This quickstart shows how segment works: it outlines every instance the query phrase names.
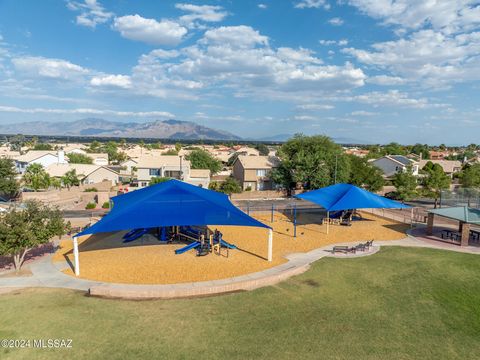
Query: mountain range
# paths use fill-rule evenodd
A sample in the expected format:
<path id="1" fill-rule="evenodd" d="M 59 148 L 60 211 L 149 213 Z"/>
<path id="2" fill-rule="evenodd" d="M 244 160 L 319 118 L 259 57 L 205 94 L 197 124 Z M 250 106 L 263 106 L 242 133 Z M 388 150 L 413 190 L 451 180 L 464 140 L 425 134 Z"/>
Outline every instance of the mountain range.
<path id="1" fill-rule="evenodd" d="M 59 135 L 66 136 L 116 137 L 123 138 L 153 138 L 187 140 L 241 140 L 241 138 L 229 132 L 210 128 L 189 121 L 172 120 L 156 121 L 139 123 L 135 122 L 118 122 L 95 118 L 87 118 L 74 121 L 56 122 L 41 121 L 14 123 L 4 125 L 0 125 L 0 134 L 16 134 L 49 136 Z"/>

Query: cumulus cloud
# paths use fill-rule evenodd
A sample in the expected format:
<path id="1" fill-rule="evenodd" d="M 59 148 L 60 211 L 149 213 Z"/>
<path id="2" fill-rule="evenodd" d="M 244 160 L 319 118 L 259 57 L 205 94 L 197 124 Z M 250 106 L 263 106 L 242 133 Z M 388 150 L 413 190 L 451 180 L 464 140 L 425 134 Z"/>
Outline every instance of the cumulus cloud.
<path id="1" fill-rule="evenodd" d="M 178 9 L 189 13 L 186 15 L 184 15 L 179 18 L 180 21 L 190 27 L 198 26 L 197 21 L 208 22 L 219 22 L 223 20 L 228 14 L 221 6 L 207 5 L 198 5 L 183 3 L 179 3 L 174 6 Z"/>
<path id="2" fill-rule="evenodd" d="M 268 6 L 265 4 L 261 3 L 257 5 L 259 7 L 257 8 L 263 9 L 267 9 Z"/>
<path id="3" fill-rule="evenodd" d="M 390 86 L 401 85 L 405 84 L 407 81 L 403 78 L 396 76 L 380 75 L 376 75 L 378 76 L 372 76 L 367 79 L 367 82 L 370 83 L 378 85 Z"/>
<path id="4" fill-rule="evenodd" d="M 89 73 L 89 70 L 65 60 L 48 58 L 42 57 L 27 56 L 23 57 L 12 58 L 12 62 L 16 70 L 24 76 L 50 78 L 50 79 L 69 80 L 78 79 Z"/>
<path id="5" fill-rule="evenodd" d="M 130 76 L 124 75 L 104 75 L 100 76 L 94 76 L 90 81 L 90 85 L 97 87 L 108 87 L 128 89 L 132 86 Z"/>
<path id="6" fill-rule="evenodd" d="M 299 9 L 314 8 L 321 8 L 321 7 L 327 10 L 330 9 L 330 4 L 325 0 L 301 0 L 294 3 L 294 7 Z"/>
<path id="7" fill-rule="evenodd" d="M 174 21 L 165 19 L 158 21 L 154 19 L 146 19 L 137 14 L 135 15 L 129 15 L 115 18 L 114 21 L 113 28 L 119 32 L 122 37 L 129 39 L 143 42 L 154 45 L 164 45 L 173 46 L 179 44 L 187 33 L 187 29 Z"/>
<path id="8" fill-rule="evenodd" d="M 249 26 L 232 26 L 213 29 L 206 31 L 203 38 L 194 45 L 178 50 L 178 56 L 174 62 L 168 62 L 163 51 L 159 53 L 155 50 L 141 57 L 137 66 L 133 69 L 132 80 L 135 89 L 141 89 L 150 95 L 162 97 L 184 94 L 187 89 L 190 95 L 198 89 L 229 89 L 237 96 L 263 96 L 274 97 L 278 95 L 292 97 L 297 92 L 320 93 L 351 89 L 363 86 L 366 78 L 362 70 L 348 63 L 341 65 L 324 65 L 321 59 L 315 56 L 313 51 L 303 48 L 296 49 L 285 47 L 275 49 L 269 46 L 268 38 Z"/>
<path id="9" fill-rule="evenodd" d="M 354 116 L 368 116 L 366 117 L 373 116 L 377 115 L 379 114 L 375 112 L 371 112 L 362 110 L 356 110 L 358 111 L 354 111 L 349 115 Z"/>
<path id="10" fill-rule="evenodd" d="M 328 40 L 322 39 L 320 40 L 319 41 L 320 45 L 327 46 L 337 45 L 340 46 L 346 46 L 348 43 L 348 39 L 333 40 Z"/>
<path id="11" fill-rule="evenodd" d="M 391 24 L 410 29 L 418 29 L 429 26 L 436 31 L 439 30 L 450 33 L 461 30 L 470 30 L 480 24 L 480 8 L 477 1 L 473 0 L 432 0 L 428 1 L 408 0 L 399 0 L 395 1 L 387 0 L 348 0 L 349 4 L 354 6 L 373 18 L 380 19 L 386 24 Z"/>
<path id="12" fill-rule="evenodd" d="M 449 35 L 429 29 L 414 32 L 406 38 L 374 44 L 371 50 L 348 48 L 342 51 L 353 56 L 360 62 L 390 71 L 395 79 L 402 78 L 420 83 L 424 86 L 437 87 L 447 87 L 453 83 L 480 80 L 480 59 L 478 55 L 480 51 L 480 32 L 472 32 L 467 34 Z M 383 78 L 382 80 L 392 80 L 392 78 Z"/>
<path id="13" fill-rule="evenodd" d="M 22 108 L 10 106 L 0 106 L 0 112 L 20 113 L 31 114 L 79 114 L 102 115 L 109 115 L 125 117 L 148 117 L 169 118 L 173 118 L 175 117 L 172 113 L 163 111 L 154 111 L 140 112 L 124 111 L 110 110 L 87 108 L 64 109 L 48 108 Z"/>
<path id="14" fill-rule="evenodd" d="M 95 0 L 85 0 L 84 2 L 74 1 L 67 1 L 67 8 L 73 11 L 79 11 L 80 13 L 76 18 L 76 23 L 79 25 L 94 28 L 99 24 L 102 24 L 107 22 L 112 18 L 114 14 L 105 10 L 103 6 Z"/>
<path id="15" fill-rule="evenodd" d="M 297 108 L 301 110 L 331 110 L 335 108 L 333 105 L 327 104 L 302 104 L 297 106 Z"/>

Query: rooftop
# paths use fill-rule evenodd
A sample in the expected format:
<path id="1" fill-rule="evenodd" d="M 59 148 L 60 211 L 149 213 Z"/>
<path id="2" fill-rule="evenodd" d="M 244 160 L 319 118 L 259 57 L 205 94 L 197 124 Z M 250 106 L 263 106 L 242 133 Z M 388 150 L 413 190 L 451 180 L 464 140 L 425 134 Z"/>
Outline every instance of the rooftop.
<path id="1" fill-rule="evenodd" d="M 430 210 L 427 212 L 437 215 L 455 220 L 460 221 L 467 223 L 473 223 L 480 224 L 480 209 L 471 208 L 467 207 L 450 207 L 448 208 L 443 208 Z"/>

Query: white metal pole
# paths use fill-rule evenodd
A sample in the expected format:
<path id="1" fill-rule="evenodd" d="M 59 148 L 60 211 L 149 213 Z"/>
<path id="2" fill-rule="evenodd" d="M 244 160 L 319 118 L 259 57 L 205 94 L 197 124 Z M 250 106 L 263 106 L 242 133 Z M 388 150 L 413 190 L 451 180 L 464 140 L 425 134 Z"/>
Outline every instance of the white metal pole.
<path id="1" fill-rule="evenodd" d="M 267 257 L 269 262 L 273 261 L 272 260 L 273 254 L 273 233 L 272 229 L 269 229 L 268 244 L 268 255 Z"/>
<path id="2" fill-rule="evenodd" d="M 78 242 L 77 237 L 73 237 L 73 241 L 74 259 L 74 267 L 75 275 L 78 276 L 80 275 L 79 263 L 79 259 Z"/>

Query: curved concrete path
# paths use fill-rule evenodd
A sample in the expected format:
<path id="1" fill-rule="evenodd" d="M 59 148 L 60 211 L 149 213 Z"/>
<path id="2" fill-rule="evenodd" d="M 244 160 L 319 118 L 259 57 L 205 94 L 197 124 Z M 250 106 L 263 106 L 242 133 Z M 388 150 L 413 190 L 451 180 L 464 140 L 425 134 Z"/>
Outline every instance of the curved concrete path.
<path id="1" fill-rule="evenodd" d="M 232 278 L 200 282 L 162 285 L 142 285 L 106 283 L 75 278 L 60 272 L 67 267 L 67 263 L 52 263 L 50 254 L 30 264 L 32 276 L 18 277 L 0 277 L 0 293 L 12 289 L 31 287 L 39 287 L 62 288 L 87 291 L 92 295 L 107 297 L 137 299 L 160 298 L 173 298 L 203 296 L 256 289 L 256 288 L 273 285 L 292 276 L 300 274 L 308 270 L 312 263 L 326 256 L 332 256 L 330 251 L 334 245 L 329 245 L 304 253 L 296 253 L 286 256 L 288 262 L 266 270 Z M 355 256 L 334 256 L 340 258 L 349 258 L 374 254 L 382 246 L 392 246 L 423 247 L 479 254 L 480 248 L 468 247 L 462 248 L 458 246 L 424 241 L 412 236 L 407 233 L 407 237 L 401 240 L 381 241 L 376 241 L 373 251 Z M 354 246 L 360 242 L 336 244 Z"/>

